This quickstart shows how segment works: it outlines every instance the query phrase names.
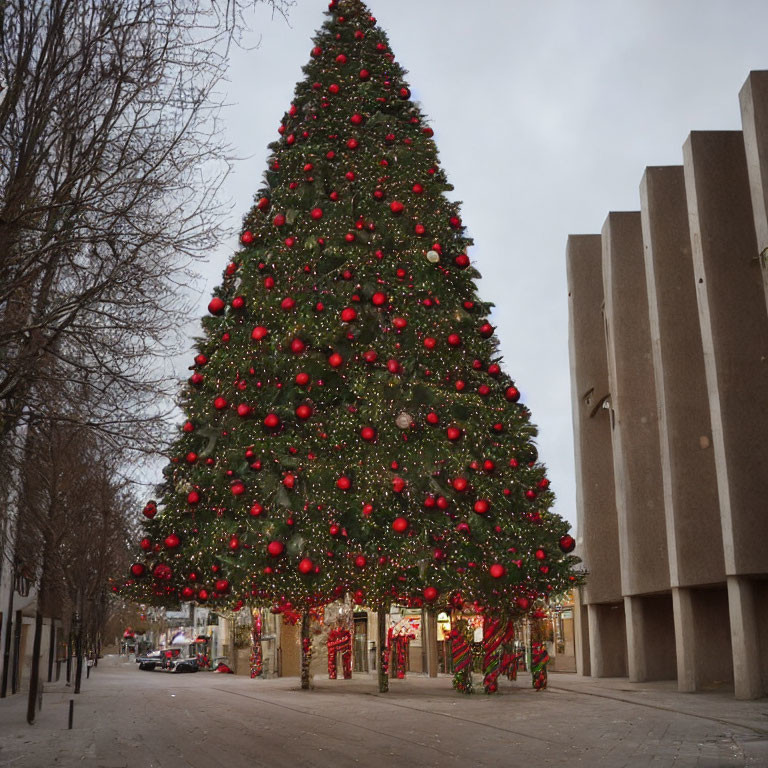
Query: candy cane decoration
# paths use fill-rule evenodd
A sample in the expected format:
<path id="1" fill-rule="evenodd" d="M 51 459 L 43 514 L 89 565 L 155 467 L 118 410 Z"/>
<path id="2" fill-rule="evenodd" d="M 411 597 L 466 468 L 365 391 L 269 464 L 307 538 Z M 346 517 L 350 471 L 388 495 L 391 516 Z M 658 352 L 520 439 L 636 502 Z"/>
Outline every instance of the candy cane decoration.
<path id="1" fill-rule="evenodd" d="M 451 641 L 451 649 L 454 673 L 453 686 L 457 691 L 468 694 L 472 692 L 471 665 L 471 654 L 470 647 L 462 632 L 452 628 L 448 635 Z"/>
<path id="2" fill-rule="evenodd" d="M 497 680 L 501 671 L 500 660 L 498 651 L 499 647 L 508 643 L 514 634 L 514 626 L 511 620 L 504 622 L 500 619 L 485 615 L 483 626 L 483 670 L 484 676 L 483 685 L 487 694 L 496 692 L 498 688 Z"/>
<path id="3" fill-rule="evenodd" d="M 537 691 L 546 688 L 547 684 L 547 672 L 546 667 L 549 661 L 549 657 L 544 643 L 532 643 L 532 661 L 531 665 L 532 681 L 532 685 Z"/>

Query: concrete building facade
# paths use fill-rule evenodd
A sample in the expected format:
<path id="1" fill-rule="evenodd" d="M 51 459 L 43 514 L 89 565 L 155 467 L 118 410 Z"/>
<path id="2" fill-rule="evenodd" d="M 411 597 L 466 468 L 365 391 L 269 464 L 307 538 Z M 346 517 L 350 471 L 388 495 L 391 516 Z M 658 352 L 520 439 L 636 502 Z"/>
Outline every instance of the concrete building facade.
<path id="1" fill-rule="evenodd" d="M 586 676 L 628 676 L 631 681 L 677 679 L 679 690 L 690 692 L 730 684 L 739 699 L 768 696 L 768 501 L 768 198 L 768 72 L 752 72 L 740 93 L 743 131 L 692 132 L 683 146 L 682 166 L 646 168 L 640 187 L 641 211 L 608 213 L 601 234 L 570 236 L 567 247 L 572 395 L 577 480 L 578 546 L 589 576 L 576 608 L 577 669 Z"/>

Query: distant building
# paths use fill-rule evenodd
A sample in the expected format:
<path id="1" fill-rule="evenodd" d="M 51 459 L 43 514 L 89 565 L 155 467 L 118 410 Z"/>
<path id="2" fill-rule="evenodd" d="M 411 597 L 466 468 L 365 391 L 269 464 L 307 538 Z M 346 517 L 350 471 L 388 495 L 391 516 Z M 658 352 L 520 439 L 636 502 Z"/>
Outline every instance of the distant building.
<path id="1" fill-rule="evenodd" d="M 740 93 L 743 131 L 692 132 L 684 145 L 682 166 L 647 168 L 641 182 L 641 212 L 609 213 L 600 235 L 571 235 L 567 247 L 572 395 L 577 476 L 579 551 L 589 575 L 576 606 L 576 654 L 579 673 L 594 676 L 628 676 L 631 681 L 677 679 L 681 692 L 731 685 L 738 699 L 768 696 L 768 71 L 751 73 Z"/>

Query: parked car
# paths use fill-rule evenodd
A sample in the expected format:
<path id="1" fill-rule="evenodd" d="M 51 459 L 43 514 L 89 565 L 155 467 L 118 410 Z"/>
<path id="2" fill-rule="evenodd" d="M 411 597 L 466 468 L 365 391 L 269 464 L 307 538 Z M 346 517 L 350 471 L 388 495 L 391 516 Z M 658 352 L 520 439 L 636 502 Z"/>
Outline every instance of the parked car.
<path id="1" fill-rule="evenodd" d="M 140 670 L 152 671 L 156 668 L 166 671 L 179 673 L 188 672 L 197 672 L 198 668 L 197 659 L 193 657 L 182 656 L 182 648 L 170 648 L 159 651 L 152 651 L 136 659 Z"/>

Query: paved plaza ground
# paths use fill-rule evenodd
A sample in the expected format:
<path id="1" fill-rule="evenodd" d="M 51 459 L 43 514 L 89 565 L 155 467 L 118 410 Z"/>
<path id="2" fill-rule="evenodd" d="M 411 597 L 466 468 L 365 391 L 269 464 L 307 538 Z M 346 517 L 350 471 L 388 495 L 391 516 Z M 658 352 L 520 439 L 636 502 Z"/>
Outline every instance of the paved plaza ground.
<path id="1" fill-rule="evenodd" d="M 254 680 L 238 676 L 203 673 L 180 675 L 139 671 L 136 664 L 116 657 L 105 657 L 76 696 L 63 684 L 48 685 L 36 724 L 30 728 L 25 722 L 26 696 L 0 700 L 0 767 L 22 768 L 70 767 L 101 768 L 344 768 L 348 766 L 442 768 L 470 768 L 474 766 L 578 766 L 606 768 L 768 766 L 768 700 L 737 702 L 728 691 L 678 695 L 672 683 L 629 684 L 626 680 L 594 680 L 567 674 L 552 674 L 547 692 L 532 691 L 527 673 L 515 684 L 504 682 L 501 695 L 462 697 L 452 691 L 450 677 L 430 679 L 414 675 L 403 681 L 392 681 L 390 694 L 378 695 L 374 676 L 360 676 L 350 681 L 315 679 L 314 691 L 298 691 L 296 679 Z M 75 699 L 73 731 L 67 730 L 68 700 Z"/>

